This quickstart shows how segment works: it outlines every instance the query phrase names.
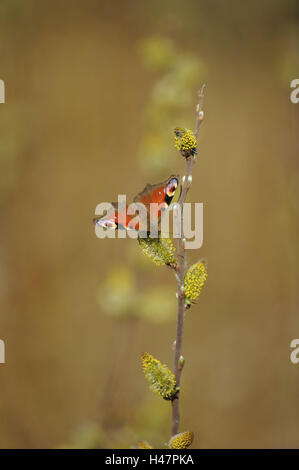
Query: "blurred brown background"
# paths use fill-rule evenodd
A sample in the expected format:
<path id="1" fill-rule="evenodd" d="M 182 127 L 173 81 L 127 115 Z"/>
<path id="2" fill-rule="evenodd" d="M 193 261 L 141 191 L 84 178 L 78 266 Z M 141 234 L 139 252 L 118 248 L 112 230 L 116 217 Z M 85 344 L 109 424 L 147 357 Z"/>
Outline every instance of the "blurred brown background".
<path id="1" fill-rule="evenodd" d="M 147 351 L 171 366 L 176 317 L 175 280 L 166 268 L 156 267 L 139 253 L 139 248 L 133 240 L 97 240 L 91 220 L 98 202 L 115 200 L 118 193 L 126 193 L 130 201 L 148 182 L 155 183 L 177 172 L 183 175 L 185 163 L 174 148 L 172 134 L 174 126 L 193 126 L 197 88 L 206 81 L 205 121 L 200 132 L 200 158 L 194 169 L 194 182 L 189 200 L 204 203 L 204 246 L 197 252 L 189 252 L 190 262 L 206 256 L 210 273 L 199 303 L 188 312 L 184 337 L 185 366 L 182 381 L 182 429 L 195 430 L 195 448 L 268 447 L 299 447 L 299 365 L 290 364 L 290 340 L 299 337 L 299 253 L 298 234 L 299 188 L 298 144 L 299 105 L 290 103 L 290 80 L 298 78 L 299 16 L 295 0 L 229 1 L 95 1 L 2 0 L 0 7 L 0 77 L 6 83 L 6 103 L 0 106 L 0 338 L 6 342 L 6 365 L 0 365 L 0 447 L 130 447 L 143 438 L 162 448 L 170 435 L 170 405 L 150 392 L 140 367 L 140 352 Z"/>

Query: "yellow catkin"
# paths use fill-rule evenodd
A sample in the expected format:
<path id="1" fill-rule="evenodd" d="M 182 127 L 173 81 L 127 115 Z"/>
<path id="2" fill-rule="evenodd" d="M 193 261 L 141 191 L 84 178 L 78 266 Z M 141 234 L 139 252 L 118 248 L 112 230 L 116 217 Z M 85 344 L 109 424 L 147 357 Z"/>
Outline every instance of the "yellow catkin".
<path id="1" fill-rule="evenodd" d="M 196 149 L 197 147 L 197 140 L 192 130 L 178 127 L 176 127 L 174 131 L 175 136 L 174 139 L 174 146 L 185 156 L 193 155 L 197 153 Z"/>
<path id="2" fill-rule="evenodd" d="M 153 447 L 146 441 L 140 441 L 138 444 L 138 449 L 152 449 Z"/>
<path id="3" fill-rule="evenodd" d="M 172 449 L 186 449 L 192 444 L 194 437 L 194 433 L 190 431 L 186 431 L 181 433 L 177 434 L 170 439 L 169 443 L 169 447 Z"/>
<path id="4" fill-rule="evenodd" d="M 197 300 L 200 294 L 206 280 L 207 276 L 206 261 L 199 261 L 191 266 L 188 270 L 185 276 L 184 282 L 185 296 L 187 303 L 194 302 Z"/>
<path id="5" fill-rule="evenodd" d="M 147 238 L 138 238 L 138 242 L 144 255 L 148 257 L 157 265 L 169 265 L 175 263 L 175 258 L 174 254 L 175 252 L 175 248 L 173 243 L 171 239 L 165 238 L 156 238 L 158 239 L 152 238 Z"/>
<path id="6" fill-rule="evenodd" d="M 170 370 L 167 366 L 156 359 L 151 355 L 145 352 L 142 355 L 142 364 L 145 377 L 150 385 L 150 389 L 165 399 L 169 399 L 175 395 L 176 391 L 176 383 L 174 374 Z"/>

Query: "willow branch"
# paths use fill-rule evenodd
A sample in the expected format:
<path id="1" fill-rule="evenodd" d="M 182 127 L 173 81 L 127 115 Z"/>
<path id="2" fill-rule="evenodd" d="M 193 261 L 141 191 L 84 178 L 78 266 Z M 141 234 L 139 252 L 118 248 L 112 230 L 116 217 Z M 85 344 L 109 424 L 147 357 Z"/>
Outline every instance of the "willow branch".
<path id="1" fill-rule="evenodd" d="M 184 286 L 184 281 L 186 265 L 186 259 L 185 240 L 183 236 L 183 210 L 187 195 L 190 189 L 192 182 L 192 169 L 196 160 L 194 155 L 191 155 L 186 158 L 186 172 L 182 182 L 181 193 L 177 204 L 180 206 L 180 211 L 181 235 L 178 241 L 177 255 L 178 259 L 177 271 L 177 276 L 178 288 L 177 293 L 178 301 L 176 338 L 174 356 L 174 372 L 178 391 L 180 388 L 181 375 L 184 363 L 184 360 L 182 356 L 182 350 L 183 334 L 185 311 Z M 172 401 L 172 436 L 178 433 L 179 429 L 180 417 L 179 402 L 180 398 L 178 392 Z M 204 117 L 203 108 L 205 85 L 203 85 L 199 93 L 199 101 L 196 108 L 196 125 L 194 135 L 198 137 L 199 130 Z"/>

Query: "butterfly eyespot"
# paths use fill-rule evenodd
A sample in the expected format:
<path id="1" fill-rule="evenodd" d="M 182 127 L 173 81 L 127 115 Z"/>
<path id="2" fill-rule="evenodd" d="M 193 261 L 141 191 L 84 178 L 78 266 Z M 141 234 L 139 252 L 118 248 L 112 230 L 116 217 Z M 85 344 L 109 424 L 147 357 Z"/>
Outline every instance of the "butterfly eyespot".
<path id="1" fill-rule="evenodd" d="M 111 228 L 112 229 L 116 229 L 118 224 L 110 220 L 103 220 L 101 219 L 96 222 L 97 225 L 105 229 Z"/>
<path id="2" fill-rule="evenodd" d="M 168 196 L 173 196 L 177 188 L 178 184 L 178 183 L 177 179 L 174 178 L 168 183 L 166 192 Z"/>
<path id="3" fill-rule="evenodd" d="M 105 225 L 106 228 L 110 228 L 115 229 L 117 228 L 117 224 L 116 223 L 111 221 L 107 221 Z"/>

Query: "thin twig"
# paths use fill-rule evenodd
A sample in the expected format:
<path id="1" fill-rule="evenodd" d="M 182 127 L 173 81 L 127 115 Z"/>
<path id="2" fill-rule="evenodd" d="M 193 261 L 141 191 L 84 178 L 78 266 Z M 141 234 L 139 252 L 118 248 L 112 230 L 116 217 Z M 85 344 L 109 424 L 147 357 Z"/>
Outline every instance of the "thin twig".
<path id="1" fill-rule="evenodd" d="M 199 101 L 196 108 L 196 120 L 195 133 L 195 135 L 197 139 L 200 127 L 200 126 L 204 118 L 203 103 L 204 105 L 204 95 L 206 87 L 206 86 L 207 85 L 203 84 L 201 89 L 198 94 Z"/>
<path id="2" fill-rule="evenodd" d="M 180 383 L 184 360 L 181 360 L 182 350 L 183 332 L 185 312 L 184 283 L 186 261 L 185 240 L 182 233 L 181 236 L 178 240 L 178 248 L 177 252 L 178 258 L 177 272 L 178 288 L 177 294 L 178 298 L 177 325 L 174 358 L 174 372 L 178 391 L 180 388 Z M 186 173 L 183 179 L 182 184 L 181 193 L 177 204 L 179 204 L 181 208 L 181 232 L 182 232 L 183 222 L 183 210 L 187 195 L 192 183 L 192 171 L 193 165 L 196 161 L 194 156 L 192 155 L 186 158 Z M 179 399 L 180 392 L 178 392 L 172 401 L 172 436 L 178 433 L 180 420 Z M 204 117 L 203 108 L 205 85 L 203 85 L 199 93 L 199 101 L 196 108 L 196 126 L 194 134 L 198 138 L 199 129 Z"/>

